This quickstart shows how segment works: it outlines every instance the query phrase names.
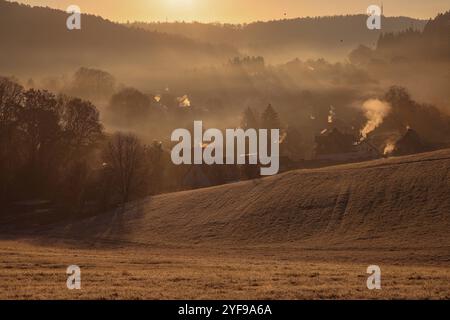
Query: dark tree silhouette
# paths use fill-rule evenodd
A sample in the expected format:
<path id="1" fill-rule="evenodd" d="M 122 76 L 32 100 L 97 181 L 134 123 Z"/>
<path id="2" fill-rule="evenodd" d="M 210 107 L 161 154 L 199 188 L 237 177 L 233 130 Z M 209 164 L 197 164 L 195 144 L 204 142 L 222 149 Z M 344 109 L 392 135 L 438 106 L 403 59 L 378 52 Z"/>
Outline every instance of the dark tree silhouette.
<path id="1" fill-rule="evenodd" d="M 86 68 L 82 67 L 76 71 L 73 77 L 73 81 L 69 90 L 70 94 L 89 99 L 108 99 L 114 92 L 116 84 L 115 78 L 107 72 L 101 70 L 95 69 Z"/>
<path id="2" fill-rule="evenodd" d="M 4 203 L 11 191 L 10 189 L 15 175 L 15 168 L 17 164 L 19 153 L 16 142 L 18 119 L 18 115 L 23 99 L 23 88 L 12 80 L 7 78 L 0 77 L 0 200 Z"/>
<path id="3" fill-rule="evenodd" d="M 126 88 L 112 96 L 108 107 L 109 117 L 112 124 L 127 127 L 148 123 L 149 117 L 151 113 L 151 102 L 150 97 L 133 88 Z"/>
<path id="4" fill-rule="evenodd" d="M 261 119 L 261 127 L 267 129 L 281 129 L 281 125 L 280 120 L 278 114 L 274 109 L 271 104 L 269 104 L 262 114 Z"/>
<path id="5" fill-rule="evenodd" d="M 62 124 L 68 140 L 72 148 L 77 152 L 90 147 L 97 143 L 101 137 L 102 133 L 102 126 L 99 119 L 99 113 L 95 106 L 88 101 L 84 101 L 78 98 L 73 99 L 69 99 L 64 106 L 62 117 Z"/>

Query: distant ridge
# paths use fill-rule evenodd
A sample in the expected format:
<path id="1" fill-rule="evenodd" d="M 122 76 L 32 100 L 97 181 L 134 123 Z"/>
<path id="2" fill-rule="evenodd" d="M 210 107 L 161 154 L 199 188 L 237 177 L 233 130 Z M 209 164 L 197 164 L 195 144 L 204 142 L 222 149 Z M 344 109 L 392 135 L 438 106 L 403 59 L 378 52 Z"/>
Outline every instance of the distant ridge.
<path id="1" fill-rule="evenodd" d="M 348 51 L 359 45 L 374 46 L 381 33 L 399 32 L 411 28 L 422 31 L 427 21 L 404 17 L 384 17 L 382 21 L 382 30 L 369 30 L 366 26 L 367 15 L 348 15 L 346 16 L 334 16 L 316 17 L 276 20 L 264 22 L 255 22 L 247 24 L 209 24 L 196 22 L 192 23 L 177 22 L 139 23 L 128 24 L 128 26 L 138 27 L 148 30 L 156 31 L 185 36 L 192 39 L 213 43 L 222 43 L 235 46 L 251 54 L 269 56 L 276 56 L 276 51 L 281 51 L 283 59 L 288 60 L 296 57 L 303 58 L 308 57 L 308 53 L 314 52 L 326 58 L 339 57 L 344 58 Z"/>
<path id="2" fill-rule="evenodd" d="M 206 64 L 214 62 L 219 63 L 226 61 L 229 57 L 239 54 L 233 48 L 224 46 L 215 46 L 176 35 L 172 35 L 129 28 L 94 15 L 82 15 L 81 30 L 68 31 L 66 27 L 66 20 L 69 16 L 65 11 L 40 7 L 36 7 L 0 0 L 0 69 L 3 74 L 11 73 L 15 74 L 38 72 L 45 70 L 47 74 L 52 71 L 69 70 L 83 66 L 102 68 L 122 68 L 127 67 L 129 72 L 167 66 Z"/>

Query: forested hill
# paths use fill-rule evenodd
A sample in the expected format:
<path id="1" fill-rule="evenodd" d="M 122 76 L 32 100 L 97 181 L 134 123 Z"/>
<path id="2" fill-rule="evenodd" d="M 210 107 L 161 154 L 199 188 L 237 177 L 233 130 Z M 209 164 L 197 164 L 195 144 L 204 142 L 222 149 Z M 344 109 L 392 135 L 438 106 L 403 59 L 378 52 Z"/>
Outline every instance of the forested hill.
<path id="1" fill-rule="evenodd" d="M 160 67 L 166 65 L 174 66 L 179 65 L 192 65 L 212 63 L 221 63 L 236 55 L 237 51 L 229 47 L 215 46 L 186 38 L 178 35 L 171 35 L 134 28 L 129 28 L 94 15 L 81 15 L 81 30 L 75 30 L 69 31 L 66 26 L 66 21 L 69 15 L 64 11 L 40 7 L 33 7 L 16 3 L 0 0 L 0 70 L 4 73 L 10 73 L 16 75 L 21 71 L 32 72 L 49 71 L 77 67 L 84 65 L 106 69 L 111 66 L 117 67 L 126 67 L 133 72 L 133 67 L 138 70 L 142 70 L 148 67 Z"/>
<path id="2" fill-rule="evenodd" d="M 140 23 L 128 24 L 128 26 L 137 26 L 147 30 L 157 31 L 184 36 L 193 39 L 214 43 L 223 43 L 236 46 L 249 52 L 256 55 L 275 56 L 277 52 L 283 54 L 283 58 L 290 59 L 297 57 L 301 58 L 305 55 L 318 53 L 327 58 L 343 58 L 348 49 L 361 45 L 374 45 L 381 33 L 399 32 L 411 28 L 422 31 L 427 21 L 414 19 L 406 17 L 382 17 L 382 30 L 369 30 L 366 25 L 367 15 L 348 15 L 346 16 L 311 17 L 304 18 L 277 20 L 265 22 L 256 22 L 242 25 L 224 24 L 187 23 L 183 22 L 165 23 Z"/>

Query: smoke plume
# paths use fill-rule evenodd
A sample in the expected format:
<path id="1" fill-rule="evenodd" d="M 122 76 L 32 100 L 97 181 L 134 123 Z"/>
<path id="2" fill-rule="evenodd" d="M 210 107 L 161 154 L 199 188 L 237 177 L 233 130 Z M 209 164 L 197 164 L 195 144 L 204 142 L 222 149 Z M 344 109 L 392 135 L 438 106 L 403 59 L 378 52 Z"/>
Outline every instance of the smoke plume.
<path id="1" fill-rule="evenodd" d="M 362 108 L 367 119 L 367 123 L 365 125 L 361 130 L 361 134 L 363 138 L 367 138 L 368 134 L 373 131 L 382 124 L 385 118 L 391 111 L 391 106 L 387 103 L 381 101 L 377 99 L 371 99 L 363 102 Z"/>

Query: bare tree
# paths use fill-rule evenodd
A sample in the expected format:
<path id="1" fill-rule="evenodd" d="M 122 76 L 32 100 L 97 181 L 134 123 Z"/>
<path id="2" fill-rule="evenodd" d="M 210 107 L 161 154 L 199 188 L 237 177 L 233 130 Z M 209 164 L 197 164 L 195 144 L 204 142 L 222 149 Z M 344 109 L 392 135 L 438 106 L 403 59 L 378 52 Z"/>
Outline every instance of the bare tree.
<path id="1" fill-rule="evenodd" d="M 132 134 L 116 133 L 111 139 L 106 148 L 106 164 L 109 168 L 113 176 L 113 180 L 117 187 L 123 204 L 124 204 L 130 200 L 134 192 L 136 192 L 141 184 L 145 175 L 142 171 L 144 159 L 143 158 L 143 147 L 136 136 Z"/>

